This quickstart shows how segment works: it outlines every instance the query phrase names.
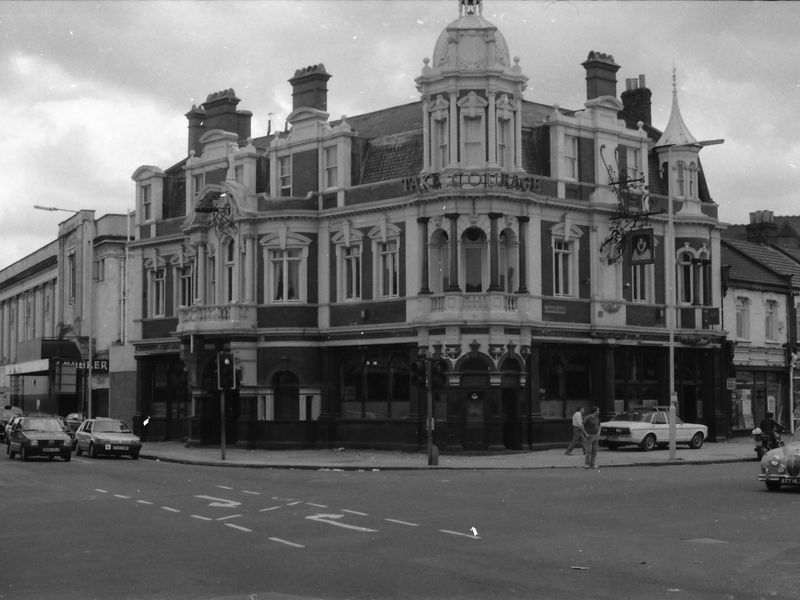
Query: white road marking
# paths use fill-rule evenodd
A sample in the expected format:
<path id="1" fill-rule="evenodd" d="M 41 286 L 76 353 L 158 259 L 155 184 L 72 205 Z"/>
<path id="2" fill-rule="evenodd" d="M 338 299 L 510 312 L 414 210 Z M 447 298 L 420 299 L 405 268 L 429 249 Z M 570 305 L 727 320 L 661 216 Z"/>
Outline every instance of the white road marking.
<path id="1" fill-rule="evenodd" d="M 102 493 L 108 493 L 108 491 L 104 489 L 96 488 L 95 491 Z"/>
<path id="2" fill-rule="evenodd" d="M 137 500 L 137 504 L 138 503 L 146 505 L 152 505 L 153 503 L 154 502 L 143 500 Z"/>
<path id="3" fill-rule="evenodd" d="M 419 524 L 400 520 L 389 518 L 385 518 L 386 521 L 394 523 L 408 526 L 415 527 L 419 526 Z"/>
<path id="4" fill-rule="evenodd" d="M 254 491 L 249 491 L 245 490 L 241 493 L 253 495 L 260 495 L 260 492 Z"/>
<path id="5" fill-rule="evenodd" d="M 275 506 L 271 507 L 265 508 L 259 510 L 259 512 L 266 512 L 274 510 L 281 508 L 280 506 Z"/>
<path id="6" fill-rule="evenodd" d="M 114 494 L 114 497 L 122 499 L 130 499 L 130 496 L 127 496 L 119 494 Z"/>
<path id="7" fill-rule="evenodd" d="M 329 508 L 325 505 L 307 502 L 306 504 L 313 507 L 322 508 Z"/>
<path id="8" fill-rule="evenodd" d="M 226 523 L 225 525 L 232 528 L 246 532 L 252 532 L 252 530 L 235 524 L 230 523 Z"/>
<path id="9" fill-rule="evenodd" d="M 199 499 L 210 500 L 209 506 L 216 507 L 234 508 L 240 506 L 242 502 L 221 498 L 204 495 L 195 495 L 194 497 Z"/>
<path id="10" fill-rule="evenodd" d="M 442 529 L 438 530 L 443 533 L 465 537 L 469 538 L 470 539 L 483 539 L 479 536 L 473 536 L 473 535 L 469 533 L 465 533 Z"/>
<path id="11" fill-rule="evenodd" d="M 350 514 L 361 516 L 368 516 L 368 514 L 366 513 L 351 510 L 345 509 L 341 509 L 341 512 L 344 512 Z"/>
<path id="12" fill-rule="evenodd" d="M 216 487 L 222 489 L 228 490 L 232 490 L 235 488 L 228 486 L 218 485 L 214 487 Z"/>
<path id="13" fill-rule="evenodd" d="M 289 503 L 287 506 L 294 506 L 302 503 L 302 501 L 301 501 L 297 500 L 299 501 L 294 501 Z"/>
<path id="14" fill-rule="evenodd" d="M 213 520 L 212 518 L 194 514 L 192 514 L 191 517 L 198 519 L 207 521 L 211 521 Z"/>
<path id="15" fill-rule="evenodd" d="M 357 526 L 347 524 L 336 521 L 336 519 L 341 519 L 345 515 L 337 514 L 319 514 L 315 515 L 307 516 L 306 519 L 312 520 L 333 525 L 344 528 L 364 532 L 377 532 L 378 530 Z"/>
<path id="16" fill-rule="evenodd" d="M 230 515 L 222 517 L 217 518 L 217 521 L 221 521 L 239 517 L 243 516 L 240 514 L 233 514 L 235 515 Z"/>
<path id="17" fill-rule="evenodd" d="M 305 546 L 275 537 L 270 537 L 269 540 L 279 543 L 298 548 L 304 548 Z"/>
<path id="18" fill-rule="evenodd" d="M 167 511 L 175 513 L 179 513 L 182 512 L 178 509 L 166 506 L 162 506 L 161 508 Z"/>

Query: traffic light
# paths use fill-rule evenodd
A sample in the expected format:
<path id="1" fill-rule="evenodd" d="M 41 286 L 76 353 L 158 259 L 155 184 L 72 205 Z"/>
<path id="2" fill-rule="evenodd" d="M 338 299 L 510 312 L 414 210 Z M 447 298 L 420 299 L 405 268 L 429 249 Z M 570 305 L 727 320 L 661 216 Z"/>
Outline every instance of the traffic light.
<path id="1" fill-rule="evenodd" d="M 419 359 L 411 363 L 410 367 L 412 384 L 417 387 L 426 387 L 426 363 L 425 359 Z"/>
<path id="2" fill-rule="evenodd" d="M 448 369 L 448 364 L 446 360 L 440 358 L 438 359 L 434 359 L 431 366 L 431 385 L 433 389 L 445 387 L 447 382 L 446 373 Z"/>
<path id="3" fill-rule="evenodd" d="M 237 383 L 235 359 L 233 353 L 227 352 L 219 352 L 217 355 L 217 368 L 218 390 L 229 390 L 236 389 Z"/>

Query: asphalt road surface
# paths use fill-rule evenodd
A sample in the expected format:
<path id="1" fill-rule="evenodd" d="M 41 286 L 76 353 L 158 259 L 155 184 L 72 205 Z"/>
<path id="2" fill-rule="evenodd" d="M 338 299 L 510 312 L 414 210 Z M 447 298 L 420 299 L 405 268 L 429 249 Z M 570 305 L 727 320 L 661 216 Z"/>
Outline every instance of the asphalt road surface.
<path id="1" fill-rule="evenodd" d="M 0 599 L 101 599 L 284 600 L 296 598 L 575 599 L 796 599 L 800 594 L 800 557 L 796 519 L 800 509 L 800 489 L 769 493 L 756 479 L 757 463 L 580 469 L 462 471 L 315 471 L 205 467 L 116 458 L 19 461 L 0 456 Z"/>

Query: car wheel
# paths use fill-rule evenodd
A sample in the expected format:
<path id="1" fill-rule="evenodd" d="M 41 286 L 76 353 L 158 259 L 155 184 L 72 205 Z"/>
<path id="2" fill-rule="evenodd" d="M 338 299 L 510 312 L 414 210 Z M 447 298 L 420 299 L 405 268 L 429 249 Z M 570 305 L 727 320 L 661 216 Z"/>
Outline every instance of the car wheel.
<path id="1" fill-rule="evenodd" d="M 62 459 L 66 462 L 70 462 L 71 458 L 71 452 L 67 453 L 62 454 Z"/>
<path id="2" fill-rule="evenodd" d="M 767 489 L 770 491 L 776 492 L 780 490 L 781 486 L 781 483 L 777 481 L 766 481 L 765 484 Z"/>
<path id="3" fill-rule="evenodd" d="M 89 457 L 94 458 L 92 459 L 97 458 L 97 453 L 95 447 L 93 443 L 90 443 L 89 446 L 88 453 Z"/>
<path id="4" fill-rule="evenodd" d="M 704 440 L 703 434 L 697 431 L 691 439 L 689 443 L 690 448 L 695 449 L 699 449 L 702 447 Z"/>
<path id="5" fill-rule="evenodd" d="M 656 438 L 653 434 L 649 434 L 641 441 L 641 447 L 643 450 L 648 452 L 653 450 L 657 444 Z"/>
<path id="6" fill-rule="evenodd" d="M 138 460 L 139 456 L 139 453 L 137 452 L 133 453 L 130 454 L 132 455 L 130 455 L 133 460 Z"/>

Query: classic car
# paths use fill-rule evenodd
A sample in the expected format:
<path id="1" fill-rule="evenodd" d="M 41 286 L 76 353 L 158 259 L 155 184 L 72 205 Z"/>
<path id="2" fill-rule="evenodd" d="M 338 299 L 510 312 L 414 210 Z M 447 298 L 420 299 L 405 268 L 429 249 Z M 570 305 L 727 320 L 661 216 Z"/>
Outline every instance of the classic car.
<path id="1" fill-rule="evenodd" d="M 760 465 L 759 481 L 763 481 L 769 491 L 779 491 L 782 485 L 800 485 L 800 442 L 791 442 L 783 446 L 769 451 L 762 457 Z"/>
<path id="2" fill-rule="evenodd" d="M 615 416 L 611 421 L 601 423 L 600 444 L 611 449 L 626 445 L 639 445 L 643 450 L 648 451 L 669 444 L 669 412 L 667 408 L 658 408 L 635 410 Z M 676 444 L 686 444 L 693 449 L 701 448 L 708 433 L 707 426 L 700 424 L 686 423 L 676 416 Z"/>
<path id="3" fill-rule="evenodd" d="M 5 442 L 6 438 L 6 427 L 15 416 L 21 416 L 23 413 L 22 409 L 18 407 L 7 405 L 0 412 L 0 442 Z"/>
<path id="4" fill-rule="evenodd" d="M 138 459 L 141 448 L 141 439 L 133 433 L 126 423 L 118 419 L 108 418 L 92 418 L 84 421 L 77 430 L 75 434 L 76 442 L 76 453 L 79 457 L 85 450 L 93 459 L 100 454 L 129 455 L 134 459 Z"/>
<path id="5" fill-rule="evenodd" d="M 57 455 L 67 462 L 71 460 L 72 445 L 71 438 L 64 430 L 62 423 L 56 417 L 38 416 L 24 416 L 15 420 L 8 434 L 7 447 L 9 458 L 13 459 L 18 452 L 24 461 L 33 456 L 46 456 L 52 459 Z"/>

